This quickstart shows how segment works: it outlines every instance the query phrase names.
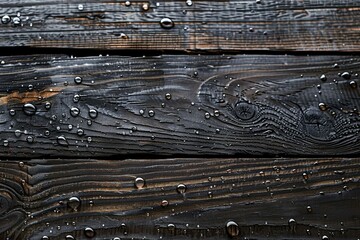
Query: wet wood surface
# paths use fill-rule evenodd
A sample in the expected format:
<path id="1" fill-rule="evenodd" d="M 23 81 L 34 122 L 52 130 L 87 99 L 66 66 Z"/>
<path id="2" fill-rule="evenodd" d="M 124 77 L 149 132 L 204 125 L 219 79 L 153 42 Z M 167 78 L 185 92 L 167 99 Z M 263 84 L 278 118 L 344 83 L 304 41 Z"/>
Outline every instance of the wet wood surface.
<path id="1" fill-rule="evenodd" d="M 165 55 L 145 57 L 106 56 L 100 57 L 76 57 L 39 55 L 30 57 L 26 56 L 1 57 L 0 74 L 1 133 L 0 156 L 13 158 L 52 157 L 105 157 L 126 158 L 133 155 L 154 156 L 221 156 L 228 155 L 246 156 L 250 155 L 265 156 L 313 156 L 358 155 L 360 151 L 359 137 L 360 125 L 359 78 L 360 62 L 358 57 L 339 56 L 243 55 Z"/>
<path id="2" fill-rule="evenodd" d="M 122 160 L 36 159 L 20 161 L 0 161 L 0 235 L 1 239 L 117 239 L 216 239 L 329 239 L 357 239 L 360 233 L 359 188 L 360 158 L 240 158 L 183 158 L 179 159 L 132 159 Z"/>
<path id="3" fill-rule="evenodd" d="M 104 0 L 79 1 L 41 0 L 14 1 L 9 0 L 0 0 L 0 16 L 5 17 L 0 25 L 0 47 L 13 47 L 24 46 L 46 48 L 79 48 L 145 50 L 214 51 L 266 50 L 297 51 L 328 51 L 359 52 L 360 48 L 359 34 L 360 28 L 360 2 L 356 0 L 352 1 L 346 0 L 275 0 L 191 1 L 180 0 L 172 1 L 130 1 L 128 5 L 126 1 Z"/>

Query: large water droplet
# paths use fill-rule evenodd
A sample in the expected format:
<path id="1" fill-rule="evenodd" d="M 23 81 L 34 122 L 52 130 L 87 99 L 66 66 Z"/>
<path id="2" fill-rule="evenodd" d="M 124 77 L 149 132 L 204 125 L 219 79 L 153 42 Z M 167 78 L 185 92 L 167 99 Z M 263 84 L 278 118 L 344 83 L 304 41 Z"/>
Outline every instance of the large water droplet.
<path id="1" fill-rule="evenodd" d="M 351 81 L 350 82 L 350 86 L 353 88 L 357 88 L 357 82 L 353 80 Z"/>
<path id="2" fill-rule="evenodd" d="M 351 78 L 351 74 L 348 72 L 343 72 L 341 75 L 341 77 L 347 80 L 349 80 Z"/>
<path id="3" fill-rule="evenodd" d="M 81 84 L 82 82 L 82 78 L 79 76 L 78 76 L 74 78 L 74 82 L 77 84 Z"/>
<path id="4" fill-rule="evenodd" d="M 185 193 L 187 189 L 186 185 L 182 184 L 179 184 L 177 187 L 177 192 L 181 194 L 184 194 Z"/>
<path id="5" fill-rule="evenodd" d="M 79 102 L 80 98 L 80 95 L 76 94 L 75 94 L 73 98 L 73 102 L 75 103 Z"/>
<path id="6" fill-rule="evenodd" d="M 13 24 L 16 26 L 21 24 L 21 19 L 18 17 L 14 17 L 13 20 Z"/>
<path id="7" fill-rule="evenodd" d="M 84 9 L 84 8 L 83 4 L 78 4 L 78 9 L 79 11 L 83 11 Z"/>
<path id="8" fill-rule="evenodd" d="M 165 96 L 165 97 L 167 100 L 171 100 L 172 97 L 170 93 L 166 93 Z"/>
<path id="9" fill-rule="evenodd" d="M 33 104 L 29 103 L 27 103 L 23 105 L 23 110 L 26 115 L 30 116 L 35 114 L 37 109 L 36 108 Z"/>
<path id="10" fill-rule="evenodd" d="M 6 24 L 10 23 L 11 19 L 11 17 L 7 15 L 5 15 L 1 18 L 1 22 L 4 24 Z"/>
<path id="11" fill-rule="evenodd" d="M 11 110 L 10 108 L 9 113 L 11 116 L 15 116 L 16 114 L 16 110 L 12 109 Z"/>
<path id="12" fill-rule="evenodd" d="M 193 4 L 192 0 L 186 0 L 186 5 L 188 6 L 192 6 Z"/>
<path id="13" fill-rule="evenodd" d="M 139 189 L 143 188 L 145 185 L 145 180 L 143 178 L 139 177 L 138 176 L 135 180 L 135 187 Z"/>
<path id="14" fill-rule="evenodd" d="M 70 197 L 68 200 L 67 204 L 69 208 L 70 207 L 73 211 L 77 211 L 80 205 L 80 199 L 77 197 Z"/>
<path id="15" fill-rule="evenodd" d="M 76 117 L 80 114 L 80 109 L 75 107 L 72 107 L 70 110 L 70 112 L 71 116 Z"/>
<path id="16" fill-rule="evenodd" d="M 98 116 L 98 113 L 96 109 L 90 109 L 89 112 L 89 116 L 94 119 Z"/>
<path id="17" fill-rule="evenodd" d="M 95 231 L 91 228 L 90 227 L 86 227 L 84 230 L 84 232 L 85 236 L 89 238 L 93 238 L 95 235 Z"/>
<path id="18" fill-rule="evenodd" d="M 324 74 L 323 73 L 320 77 L 321 82 L 322 81 L 326 81 L 327 79 L 326 75 Z"/>
<path id="19" fill-rule="evenodd" d="M 71 235 L 66 235 L 65 240 L 75 240 L 75 238 Z"/>
<path id="20" fill-rule="evenodd" d="M 160 23 L 161 27 L 166 28 L 164 29 L 169 29 L 174 27 L 174 22 L 169 18 L 165 18 L 161 19 Z"/>
<path id="21" fill-rule="evenodd" d="M 229 236 L 234 237 L 238 236 L 240 234 L 240 230 L 238 224 L 236 222 L 232 221 L 228 221 L 226 225 L 226 230 Z"/>
<path id="22" fill-rule="evenodd" d="M 69 144 L 67 140 L 64 136 L 61 136 L 57 137 L 57 143 L 62 146 L 68 146 Z"/>
<path id="23" fill-rule="evenodd" d="M 155 114 L 156 113 L 152 110 L 148 110 L 150 111 L 148 113 L 150 117 L 153 117 Z"/>

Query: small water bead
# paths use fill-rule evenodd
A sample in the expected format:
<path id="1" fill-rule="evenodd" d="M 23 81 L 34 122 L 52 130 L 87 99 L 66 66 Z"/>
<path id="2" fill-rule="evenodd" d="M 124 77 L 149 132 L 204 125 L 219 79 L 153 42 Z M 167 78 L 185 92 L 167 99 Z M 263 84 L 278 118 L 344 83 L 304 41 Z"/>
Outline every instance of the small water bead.
<path id="1" fill-rule="evenodd" d="M 3 24 L 7 24 L 10 23 L 11 19 L 12 18 L 8 15 L 4 15 L 1 19 L 1 21 Z"/>
<path id="2" fill-rule="evenodd" d="M 75 94 L 73 98 L 73 102 L 75 103 L 79 102 L 80 98 L 80 95 L 76 94 Z"/>
<path id="3" fill-rule="evenodd" d="M 261 0 L 256 0 L 256 4 L 261 4 Z"/>
<path id="4" fill-rule="evenodd" d="M 49 110 L 51 107 L 51 103 L 49 102 L 45 102 L 45 109 Z"/>
<path id="5" fill-rule="evenodd" d="M 87 138 L 88 143 L 92 142 L 92 138 L 90 137 Z"/>
<path id="6" fill-rule="evenodd" d="M 95 235 L 95 231 L 91 228 L 90 227 L 86 227 L 84 230 L 84 232 L 85 236 L 89 238 L 93 238 Z"/>
<path id="7" fill-rule="evenodd" d="M 16 137 L 20 137 L 22 133 L 21 130 L 15 130 L 15 135 Z"/>
<path id="8" fill-rule="evenodd" d="M 327 109 L 327 107 L 325 103 L 319 103 L 319 105 L 318 105 L 320 110 L 322 111 L 326 111 Z"/>
<path id="9" fill-rule="evenodd" d="M 84 130 L 82 129 L 78 129 L 77 132 L 78 137 L 79 136 L 83 136 L 84 134 Z"/>
<path id="10" fill-rule="evenodd" d="M 329 240 L 329 239 L 325 234 L 323 237 L 322 235 L 322 240 Z"/>
<path id="11" fill-rule="evenodd" d="M 165 96 L 166 100 L 171 100 L 172 97 L 170 93 L 166 93 Z"/>
<path id="12" fill-rule="evenodd" d="M 75 238 L 71 235 L 66 235 L 65 240 L 75 240 Z"/>
<path id="13" fill-rule="evenodd" d="M 295 232 L 296 228 L 296 223 L 295 219 L 290 219 L 288 222 L 290 230 L 290 231 Z"/>
<path id="14" fill-rule="evenodd" d="M 219 117 L 220 115 L 220 111 L 218 110 L 214 110 L 214 115 L 215 117 Z"/>
<path id="15" fill-rule="evenodd" d="M 79 11 L 83 11 L 84 9 L 84 8 L 83 4 L 78 4 L 78 9 Z"/>
<path id="16" fill-rule="evenodd" d="M 145 180 L 143 178 L 139 177 L 136 178 L 134 183 L 136 188 L 141 189 L 145 186 Z"/>
<path id="17" fill-rule="evenodd" d="M 29 143 L 33 143 L 34 141 L 34 137 L 32 136 L 27 136 L 26 141 Z"/>
<path id="18" fill-rule="evenodd" d="M 48 236 L 44 236 L 40 239 L 43 240 L 49 240 L 49 237 Z"/>
<path id="19" fill-rule="evenodd" d="M 169 18 L 165 18 L 161 19 L 160 23 L 161 27 L 165 28 L 166 29 L 170 29 L 174 27 L 174 22 Z"/>
<path id="20" fill-rule="evenodd" d="M 350 86 L 353 88 L 357 88 L 357 84 L 356 81 L 350 81 Z"/>
<path id="21" fill-rule="evenodd" d="M 26 115 L 30 116 L 35 114 L 37 109 L 34 105 L 30 103 L 27 103 L 23 105 L 23 111 Z"/>
<path id="22" fill-rule="evenodd" d="M 168 224 L 167 229 L 168 227 L 168 231 L 172 234 L 176 233 L 175 232 L 175 228 L 176 228 L 174 224 Z"/>
<path id="23" fill-rule="evenodd" d="M 61 146 L 68 146 L 69 144 L 67 140 L 64 136 L 61 136 L 57 137 L 57 143 Z"/>
<path id="24" fill-rule="evenodd" d="M 320 77 L 321 82 L 322 81 L 326 81 L 327 79 L 326 75 L 324 74 L 323 73 Z"/>
<path id="25" fill-rule="evenodd" d="M 161 205 L 161 207 L 167 207 L 169 204 L 170 203 L 166 200 L 162 200 Z"/>
<path id="26" fill-rule="evenodd" d="M 186 0 L 186 5 L 188 6 L 192 6 L 193 4 L 192 0 Z"/>
<path id="27" fill-rule="evenodd" d="M 79 76 L 78 76 L 74 78 L 74 82 L 77 84 L 81 84 L 82 82 L 82 78 Z"/>
<path id="28" fill-rule="evenodd" d="M 185 193 L 187 189 L 186 185 L 182 184 L 179 184 L 177 187 L 177 192 L 181 194 L 184 194 Z"/>
<path id="29" fill-rule="evenodd" d="M 77 197 L 70 197 L 67 202 L 68 207 L 70 207 L 73 211 L 77 211 L 80 205 L 80 199 Z"/>
<path id="30" fill-rule="evenodd" d="M 142 5 L 142 9 L 145 11 L 148 11 L 149 9 L 149 3 L 145 3 Z"/>
<path id="31" fill-rule="evenodd" d="M 16 26 L 21 24 L 21 19 L 18 17 L 14 17 L 13 20 L 13 24 L 16 25 Z"/>
<path id="32" fill-rule="evenodd" d="M 9 112 L 9 113 L 11 116 L 15 116 L 16 115 L 16 111 L 14 109 L 10 109 Z"/>
<path id="33" fill-rule="evenodd" d="M 345 79 L 348 80 L 351 78 L 351 74 L 348 72 L 343 72 L 343 74 L 342 72 L 340 76 Z"/>
<path id="34" fill-rule="evenodd" d="M 31 84 L 28 85 L 28 90 L 31 91 L 34 89 L 34 86 Z"/>
<path id="35" fill-rule="evenodd" d="M 71 116 L 76 117 L 80 114 L 80 109 L 75 107 L 72 107 L 70 110 L 70 112 Z"/>
<path id="36" fill-rule="evenodd" d="M 152 110 L 149 110 L 148 113 L 150 117 L 153 117 L 155 114 L 156 113 Z"/>
<path id="37" fill-rule="evenodd" d="M 130 1 L 126 1 L 125 4 L 125 6 L 129 7 L 131 4 L 131 2 Z"/>
<path id="38" fill-rule="evenodd" d="M 205 114 L 205 118 L 208 119 L 210 119 L 211 115 L 210 117 L 210 113 L 206 112 Z"/>
<path id="39" fill-rule="evenodd" d="M 96 109 L 90 109 L 89 112 L 89 117 L 95 119 L 98 115 L 98 113 Z"/>
<path id="40" fill-rule="evenodd" d="M 226 230 L 229 236 L 231 237 L 235 237 L 239 235 L 240 234 L 240 230 L 238 224 L 236 222 L 232 221 L 228 221 L 226 225 Z"/>
<path id="41" fill-rule="evenodd" d="M 312 209 L 310 205 L 309 204 L 306 208 L 307 212 L 311 213 L 312 211 Z"/>
<path id="42" fill-rule="evenodd" d="M 3 140 L 3 146 L 6 147 L 9 145 L 9 141 L 7 140 Z"/>

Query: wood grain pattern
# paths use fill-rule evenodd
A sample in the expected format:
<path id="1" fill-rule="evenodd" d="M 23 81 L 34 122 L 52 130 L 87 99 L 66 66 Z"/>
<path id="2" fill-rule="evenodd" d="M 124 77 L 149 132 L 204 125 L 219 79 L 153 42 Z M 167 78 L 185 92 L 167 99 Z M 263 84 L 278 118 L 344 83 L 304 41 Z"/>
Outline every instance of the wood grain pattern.
<path id="1" fill-rule="evenodd" d="M 345 0 L 264 0 L 260 1 L 248 0 L 192 1 L 192 5 L 188 6 L 185 0 L 167 1 L 130 1 L 130 6 L 126 6 L 125 1 L 109 0 L 100 0 L 81 1 L 69 0 L 65 1 L 55 0 L 42 1 L 38 0 L 17 1 L 0 0 L 0 17 L 9 16 L 12 20 L 6 24 L 0 24 L 0 47 L 13 47 L 24 46 L 46 48 L 79 48 L 145 50 L 216 51 L 269 50 L 278 51 L 329 51 L 360 52 L 360 2 Z M 170 18 L 174 23 L 174 28 L 161 28 L 160 21 L 164 18 Z"/>
<path id="2" fill-rule="evenodd" d="M 359 189 L 360 169 L 360 158 L 323 158 L 313 159 L 283 158 L 273 159 L 269 158 L 243 159 L 191 158 L 187 159 L 132 159 L 119 161 L 101 160 L 62 159 L 18 161 L 0 161 L 1 176 L 0 181 L 0 239 L 42 239 L 45 235 L 50 239 L 64 239 L 68 234 L 77 239 L 88 239 L 89 233 L 84 230 L 89 227 L 95 231 L 95 239 L 113 239 L 117 237 L 124 239 L 201 239 L 227 239 L 226 223 L 231 220 L 238 224 L 240 233 L 234 239 L 324 239 L 324 235 L 331 239 L 356 239 L 360 233 Z M 183 183 L 187 188 L 181 194 L 176 187 Z M 137 177 L 142 179 L 146 183 L 138 185 L 134 184 Z M 73 196 L 79 199 L 79 204 L 69 201 Z"/>
<path id="3" fill-rule="evenodd" d="M 358 57 L 336 56 L 242 55 L 206 55 L 202 56 L 170 55 L 143 57 L 123 57 L 119 56 L 70 58 L 65 56 L 47 56 L 38 55 L 30 57 L 24 56 L 0 57 L 5 63 L 0 66 L 0 101 L 1 105 L 0 124 L 1 133 L 0 156 L 14 158 L 53 157 L 111 157 L 124 158 L 137 155 L 175 156 L 184 155 L 190 156 L 231 155 L 313 156 L 356 155 L 360 153 L 359 132 L 360 117 L 359 80 L 360 61 Z"/>

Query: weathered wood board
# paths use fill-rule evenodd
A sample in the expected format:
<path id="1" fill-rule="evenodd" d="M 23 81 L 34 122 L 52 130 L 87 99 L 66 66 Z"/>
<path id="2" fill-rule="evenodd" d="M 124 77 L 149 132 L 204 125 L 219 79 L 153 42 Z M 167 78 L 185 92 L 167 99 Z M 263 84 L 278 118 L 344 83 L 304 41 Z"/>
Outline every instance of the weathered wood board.
<path id="1" fill-rule="evenodd" d="M 242 55 L 166 55 L 143 57 L 108 56 L 72 58 L 65 56 L 36 55 L 30 58 L 26 56 L 0 57 L 0 61 L 4 61 L 0 68 L 0 143 L 0 156 L 14 158 L 53 157 L 104 157 L 127 158 L 131 156 L 191 156 L 230 155 L 315 156 L 356 155 L 360 154 L 359 130 L 360 119 L 359 78 L 360 64 L 359 57 L 341 56 Z"/>
<path id="2" fill-rule="evenodd" d="M 128 1 L 106 0 L 77 1 L 73 0 L 64 1 L 60 0 L 30 0 L 24 1 L 0 0 L 0 17 L 5 17 L 0 25 L 0 47 L 15 47 L 24 46 L 46 48 L 81 48 L 104 49 L 152 50 L 209 51 L 271 50 L 290 51 L 340 51 L 349 52 L 360 51 L 360 1 L 356 0 L 253 0 L 187 1 L 183 0 L 169 1 Z M 159 24 L 163 19 L 164 25 Z"/>
<path id="3" fill-rule="evenodd" d="M 0 161 L 0 239 L 87 239 L 94 234 L 93 239 L 164 239 L 225 239 L 229 237 L 226 226 L 230 220 L 239 225 L 230 229 L 234 239 L 357 239 L 360 234 L 360 183 L 360 158 L 308 158 L 304 159 L 292 158 L 228 158 L 183 158 L 179 159 L 131 159 L 118 161 L 108 160 L 37 159 L 22 161 Z"/>

